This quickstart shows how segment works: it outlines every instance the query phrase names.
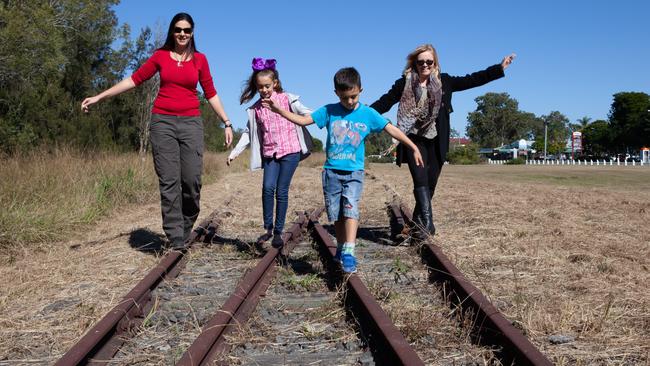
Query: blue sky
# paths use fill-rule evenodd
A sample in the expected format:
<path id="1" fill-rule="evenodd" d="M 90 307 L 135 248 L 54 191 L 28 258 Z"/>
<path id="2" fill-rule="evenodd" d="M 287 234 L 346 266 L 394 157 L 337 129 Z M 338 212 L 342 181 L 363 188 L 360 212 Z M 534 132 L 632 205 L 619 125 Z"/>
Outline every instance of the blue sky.
<path id="1" fill-rule="evenodd" d="M 173 14 L 182 11 L 192 14 L 196 24 L 195 35 L 198 47 L 208 58 L 218 92 L 235 127 L 244 128 L 246 121 L 245 109 L 238 102 L 242 84 L 250 74 L 252 57 L 276 58 L 284 89 L 301 96 L 304 104 L 313 108 L 338 101 L 333 92 L 332 75 L 341 67 L 354 66 L 361 72 L 363 87 L 361 102 L 370 104 L 388 90 L 403 69 L 406 55 L 419 44 L 430 43 L 438 50 L 442 71 L 454 75 L 464 75 L 500 62 L 507 54 L 514 52 L 519 56 L 506 72 L 506 77 L 475 89 L 453 93 L 451 124 L 461 135 L 465 134 L 467 114 L 476 108 L 475 98 L 488 92 L 506 92 L 519 101 L 520 109 L 541 116 L 557 109 L 573 122 L 584 115 L 594 119 L 606 119 L 614 93 L 625 91 L 650 92 L 650 17 L 650 1 L 576 1 L 473 1 L 421 2 L 330 0 L 326 1 L 215 1 L 126 0 L 114 8 L 120 23 L 128 23 L 135 37 L 144 26 L 155 28 L 158 23 L 165 32 Z M 324 134 L 312 125 L 309 129 L 322 140 Z M 397 106 L 385 115 L 394 120 Z"/>

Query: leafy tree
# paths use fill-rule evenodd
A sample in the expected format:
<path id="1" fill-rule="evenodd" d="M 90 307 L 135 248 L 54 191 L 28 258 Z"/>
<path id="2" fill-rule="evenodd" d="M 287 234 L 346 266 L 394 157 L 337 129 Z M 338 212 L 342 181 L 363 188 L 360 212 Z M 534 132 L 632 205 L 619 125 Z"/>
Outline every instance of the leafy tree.
<path id="1" fill-rule="evenodd" d="M 466 129 L 466 134 L 471 140 L 476 142 L 481 146 L 487 146 L 492 147 L 501 146 L 526 136 L 531 131 L 531 125 L 534 120 L 534 115 L 520 111 L 518 108 L 518 102 L 507 93 L 487 93 L 476 98 L 477 107 L 475 111 L 468 114 L 468 125 Z"/>
<path id="2" fill-rule="evenodd" d="M 570 135 L 569 122 L 568 118 L 558 111 L 552 111 L 550 114 L 541 116 L 535 130 L 535 148 L 539 151 L 543 151 L 544 147 L 544 140 L 545 136 L 544 131 L 544 126 L 546 123 L 548 129 L 547 146 L 547 152 L 551 154 L 556 154 L 564 152 L 568 139 Z"/>
<path id="3" fill-rule="evenodd" d="M 529 112 L 520 111 L 519 119 L 523 133 L 514 140 L 525 139 L 530 140 L 535 138 L 539 132 L 539 125 L 543 126 L 543 121 L 533 113 Z M 541 131 L 543 134 L 543 127 Z"/>
<path id="4" fill-rule="evenodd" d="M 614 95 L 614 100 L 611 106 L 609 117 L 610 125 L 614 136 L 613 143 L 619 151 L 637 150 L 641 147 L 650 145 L 650 118 L 649 114 L 650 106 L 650 95 L 640 92 L 621 92 Z"/>
<path id="5" fill-rule="evenodd" d="M 116 36 L 128 34 L 126 29 L 116 29 L 117 20 L 111 8 L 118 0 L 104 0 L 14 1 L 8 0 L 0 3 L 0 85 L 0 147 L 5 152 L 29 149 L 36 145 L 50 145 L 54 143 L 70 143 L 87 146 L 100 147 L 113 146 L 124 129 L 120 124 L 124 119 L 120 115 L 123 111 L 120 100 L 104 106 L 106 114 L 94 114 L 82 117 L 79 106 L 80 100 L 100 88 L 101 81 L 106 85 L 116 81 L 123 75 L 126 55 L 112 51 L 110 47 Z"/>
<path id="6" fill-rule="evenodd" d="M 572 131 L 582 131 L 588 126 L 591 121 L 591 117 L 584 116 L 576 120 L 578 122 L 574 124 L 570 124 L 569 126 Z"/>
<path id="7" fill-rule="evenodd" d="M 378 155 L 389 148 L 392 144 L 392 139 L 390 135 L 384 131 L 380 131 L 382 132 L 370 134 L 365 141 L 365 155 Z"/>
<path id="8" fill-rule="evenodd" d="M 588 125 L 582 130 L 583 136 L 583 149 L 585 154 L 597 156 L 602 156 L 611 152 L 611 145 L 612 135 L 610 126 L 608 122 L 603 120 L 597 120 Z"/>
<path id="9" fill-rule="evenodd" d="M 204 141 L 206 150 L 218 152 L 226 150 L 225 143 L 225 135 L 223 127 L 223 122 L 213 110 L 202 94 L 200 94 L 200 109 L 204 127 Z M 234 137 L 235 142 L 239 139 Z"/>
<path id="10" fill-rule="evenodd" d="M 0 4 L 0 146 L 6 152 L 24 149 L 34 144 L 42 137 L 50 134 L 49 127 L 61 124 L 59 102 L 64 96 L 64 92 L 58 85 L 61 79 L 60 66 L 65 60 L 63 52 L 64 40 L 58 29 L 53 9 L 43 2 L 6 1 Z"/>

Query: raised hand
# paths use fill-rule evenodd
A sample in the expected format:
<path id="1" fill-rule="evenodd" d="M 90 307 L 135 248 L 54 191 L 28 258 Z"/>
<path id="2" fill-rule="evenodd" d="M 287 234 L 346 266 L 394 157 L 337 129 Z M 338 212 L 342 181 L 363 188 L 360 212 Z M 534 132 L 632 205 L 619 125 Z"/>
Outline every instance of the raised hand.
<path id="1" fill-rule="evenodd" d="M 277 113 L 279 110 L 278 106 L 274 103 L 274 101 L 269 98 L 265 98 L 261 100 L 261 102 L 263 107 L 268 109 L 272 111 Z"/>
<path id="2" fill-rule="evenodd" d="M 516 55 L 517 54 L 513 53 L 503 58 L 501 65 L 504 71 L 510 65 L 516 57 Z"/>

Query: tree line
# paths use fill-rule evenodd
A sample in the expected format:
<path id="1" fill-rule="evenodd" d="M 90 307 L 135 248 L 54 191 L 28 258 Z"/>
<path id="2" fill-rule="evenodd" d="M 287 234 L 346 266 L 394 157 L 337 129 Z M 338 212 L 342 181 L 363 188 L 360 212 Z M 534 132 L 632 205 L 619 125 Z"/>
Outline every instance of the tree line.
<path id="1" fill-rule="evenodd" d="M 563 153 L 572 132 L 577 131 L 582 132 L 583 146 L 583 155 L 604 156 L 619 153 L 637 152 L 642 147 L 650 147 L 650 95 L 640 92 L 621 92 L 613 95 L 613 100 L 607 120 L 599 120 L 593 121 L 588 117 L 579 118 L 575 123 L 571 123 L 567 117 L 558 111 L 551 111 L 548 115 L 537 116 L 519 109 L 518 102 L 507 93 L 488 93 L 475 99 L 477 106 L 476 110 L 468 114 L 467 136 L 481 147 L 499 147 L 520 139 L 534 140 L 534 148 L 540 151 L 544 148 L 544 129 L 546 124 L 548 130 L 547 143 L 547 151 L 551 154 Z"/>
<path id="2" fill-rule="evenodd" d="M 62 0 L 36 1 L 2 0 L 0 7 L 0 153 L 11 154 L 41 147 L 45 148 L 70 145 L 83 149 L 92 149 L 145 152 L 147 148 L 150 111 L 158 89 L 158 79 L 154 78 L 132 91 L 109 99 L 95 106 L 93 113 L 83 114 L 80 109 L 80 101 L 87 96 L 94 95 L 121 80 L 140 66 L 164 40 L 165 34 L 153 32 L 148 26 L 133 37 L 128 23 L 120 26 L 113 8 L 120 0 Z M 208 108 L 206 100 L 201 97 L 201 110 L 205 123 L 206 148 L 217 151 L 223 149 L 224 135 L 217 116 Z"/>

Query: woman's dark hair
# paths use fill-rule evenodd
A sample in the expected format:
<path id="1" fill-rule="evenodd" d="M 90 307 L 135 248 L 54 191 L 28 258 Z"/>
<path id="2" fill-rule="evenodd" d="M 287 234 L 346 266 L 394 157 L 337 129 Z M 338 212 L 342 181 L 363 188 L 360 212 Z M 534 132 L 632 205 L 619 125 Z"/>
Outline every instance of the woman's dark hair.
<path id="1" fill-rule="evenodd" d="M 254 71 L 249 78 L 245 83 L 244 88 L 240 97 L 240 104 L 246 103 L 252 99 L 257 92 L 257 79 L 258 75 L 265 77 L 270 76 L 273 81 L 277 81 L 277 86 L 273 89 L 278 93 L 284 92 L 283 90 L 278 71 L 273 69 L 263 69 L 265 70 Z"/>
<path id="2" fill-rule="evenodd" d="M 191 24 L 192 31 L 192 36 L 189 41 L 188 48 L 190 55 L 193 59 L 194 52 L 198 52 L 195 41 L 194 32 L 194 22 L 192 18 L 189 14 L 185 13 L 177 13 L 172 19 L 169 25 L 167 36 L 164 45 L 158 49 L 161 50 L 168 50 L 173 51 L 175 48 L 175 41 L 174 32 L 175 24 L 180 21 L 184 20 Z"/>

